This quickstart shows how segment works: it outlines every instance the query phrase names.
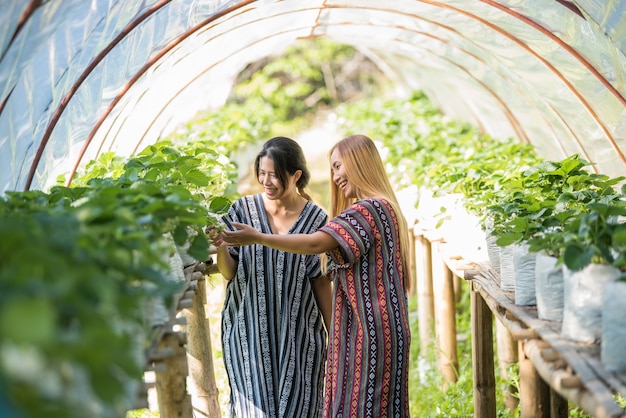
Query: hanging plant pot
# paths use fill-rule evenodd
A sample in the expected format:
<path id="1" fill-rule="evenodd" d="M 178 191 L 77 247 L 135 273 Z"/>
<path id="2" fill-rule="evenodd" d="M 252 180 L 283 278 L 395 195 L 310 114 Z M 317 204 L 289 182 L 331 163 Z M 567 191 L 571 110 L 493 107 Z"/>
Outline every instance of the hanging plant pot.
<path id="1" fill-rule="evenodd" d="M 513 258 L 515 277 L 514 281 L 515 299 L 515 304 L 525 306 L 536 305 L 535 274 L 536 253 L 528 251 L 528 245 L 523 244 L 521 245 L 515 245 L 513 249 Z"/>
<path id="2" fill-rule="evenodd" d="M 602 326 L 601 349 L 601 360 L 606 369 L 612 372 L 626 373 L 626 358 L 624 355 L 624 347 L 626 347 L 626 317 L 623 313 L 624 302 L 626 299 L 626 282 L 622 281 L 604 283 L 602 309 Z"/>
<path id="3" fill-rule="evenodd" d="M 580 342 L 593 343 L 600 343 L 602 331 L 602 299 L 604 284 L 616 280 L 621 272 L 613 266 L 601 264 L 590 264 L 576 273 L 566 268 L 564 272 L 564 307 L 561 334 L 566 338 Z"/>
<path id="4" fill-rule="evenodd" d="M 515 280 L 514 253 L 515 245 L 508 245 L 500 248 L 500 286 L 503 291 L 515 291 Z"/>
<path id="5" fill-rule="evenodd" d="M 564 294 L 563 271 L 563 267 L 557 264 L 558 259 L 553 256 L 549 256 L 541 252 L 536 254 L 535 265 L 535 276 L 536 302 L 538 315 L 539 319 L 554 321 L 562 321 L 563 317 Z"/>

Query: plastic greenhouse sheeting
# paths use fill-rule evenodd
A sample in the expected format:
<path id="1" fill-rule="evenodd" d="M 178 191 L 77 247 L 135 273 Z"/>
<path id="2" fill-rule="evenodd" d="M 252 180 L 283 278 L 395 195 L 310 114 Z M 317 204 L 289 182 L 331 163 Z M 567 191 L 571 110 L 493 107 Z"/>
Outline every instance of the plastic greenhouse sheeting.
<path id="1" fill-rule="evenodd" d="M 234 78 L 248 63 L 280 51 L 299 38 L 325 37 L 368 51 L 402 91 L 423 90 L 448 115 L 472 123 L 495 138 L 513 137 L 533 144 L 541 155 L 556 160 L 575 153 L 596 164 L 596 170 L 611 176 L 625 174 L 626 156 L 626 1 L 478 0 L 421 1 L 415 0 L 293 0 L 277 1 L 175 0 L 70 0 L 26 1 L 0 0 L 0 191 L 48 188 L 62 172 L 70 177 L 76 168 L 108 150 L 127 156 L 160 138 L 201 110 L 223 104 Z"/>

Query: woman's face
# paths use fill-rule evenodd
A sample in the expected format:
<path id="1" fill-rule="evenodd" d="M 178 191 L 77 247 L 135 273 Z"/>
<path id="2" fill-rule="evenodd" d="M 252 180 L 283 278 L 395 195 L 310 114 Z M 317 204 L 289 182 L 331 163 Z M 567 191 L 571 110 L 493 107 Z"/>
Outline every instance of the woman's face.
<path id="1" fill-rule="evenodd" d="M 355 187 L 351 184 L 347 177 L 343 163 L 343 161 L 337 149 L 335 149 L 331 154 L 330 159 L 332 178 L 333 181 L 337 186 L 344 194 L 345 198 L 356 198 L 356 191 Z"/>
<path id="2" fill-rule="evenodd" d="M 293 175 L 288 175 L 287 184 L 283 186 L 276 175 L 274 167 L 274 163 L 272 159 L 266 156 L 265 156 L 260 159 L 259 164 L 258 181 L 263 186 L 265 194 L 269 200 L 280 199 L 291 194 L 295 194 L 297 190 L 296 185 L 300 172 L 298 171 Z"/>

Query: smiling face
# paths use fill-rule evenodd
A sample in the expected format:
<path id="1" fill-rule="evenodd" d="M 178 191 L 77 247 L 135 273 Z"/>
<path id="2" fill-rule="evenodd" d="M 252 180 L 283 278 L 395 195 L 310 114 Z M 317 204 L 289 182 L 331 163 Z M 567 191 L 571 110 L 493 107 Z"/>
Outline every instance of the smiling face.
<path id="1" fill-rule="evenodd" d="M 346 198 L 356 198 L 357 196 L 355 187 L 350 182 L 347 177 L 343 163 L 342 159 L 336 147 L 331 154 L 330 159 L 331 168 L 332 176 L 332 180 L 343 193 Z"/>
<path id="2" fill-rule="evenodd" d="M 258 181 L 263 186 L 266 197 L 271 200 L 280 199 L 291 194 L 295 194 L 297 190 L 296 188 L 296 184 L 299 177 L 299 170 L 293 175 L 288 175 L 287 184 L 283 185 L 280 181 L 276 174 L 273 160 L 265 155 L 259 160 Z"/>

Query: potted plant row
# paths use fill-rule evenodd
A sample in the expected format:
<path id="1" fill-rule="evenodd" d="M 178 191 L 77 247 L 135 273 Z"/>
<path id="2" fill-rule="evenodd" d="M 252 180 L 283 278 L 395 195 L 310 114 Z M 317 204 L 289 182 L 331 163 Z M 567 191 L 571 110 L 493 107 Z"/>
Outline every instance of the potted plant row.
<path id="1" fill-rule="evenodd" d="M 620 311 L 610 307 L 620 306 L 626 294 L 626 264 L 626 185 L 619 186 L 625 177 L 610 177 L 589 172 L 590 163 L 575 155 L 558 162 L 547 161 L 519 174 L 513 173 L 498 194 L 497 204 L 489 206 L 489 212 L 494 221 L 494 233 L 497 237 L 497 243 L 502 246 L 516 245 L 525 247 L 530 257 L 535 254 L 535 284 L 538 315 L 543 319 L 562 321 L 561 334 L 566 338 L 585 343 L 601 343 L 602 361 L 611 370 L 626 370 L 621 354 L 626 340 L 626 325 Z"/>

